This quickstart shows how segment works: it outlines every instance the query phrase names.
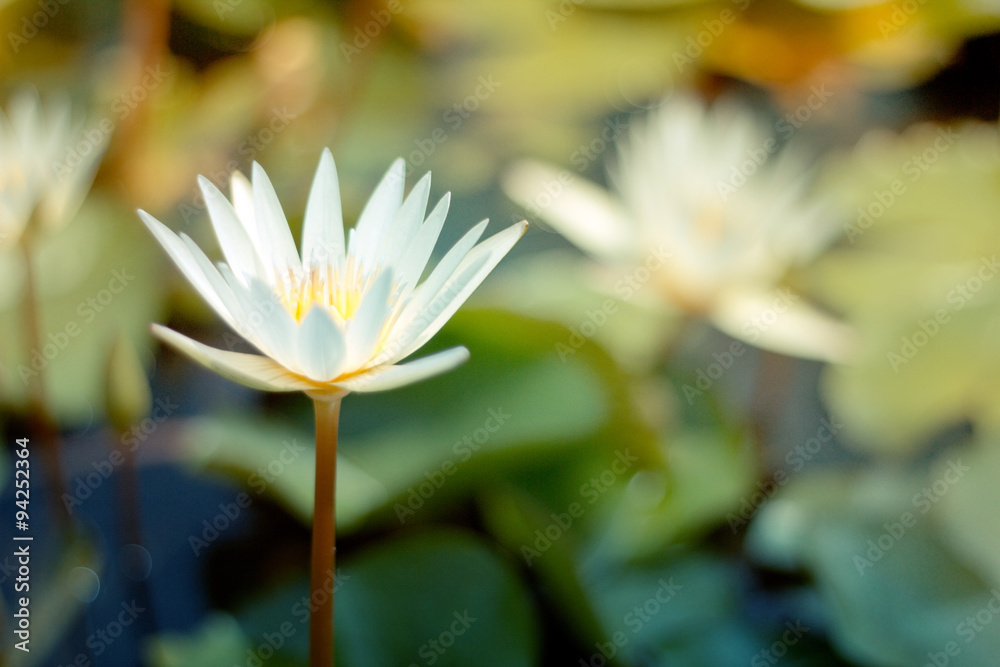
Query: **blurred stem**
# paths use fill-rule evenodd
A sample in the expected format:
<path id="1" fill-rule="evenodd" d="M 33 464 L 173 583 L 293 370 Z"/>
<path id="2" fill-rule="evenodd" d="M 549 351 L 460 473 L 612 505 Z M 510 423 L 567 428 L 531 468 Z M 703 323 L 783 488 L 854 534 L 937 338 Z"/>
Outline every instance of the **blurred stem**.
<path id="1" fill-rule="evenodd" d="M 123 562 L 127 555 L 126 549 L 129 545 L 144 546 L 140 512 L 140 498 L 138 480 L 138 471 L 133 448 L 124 444 L 124 433 L 118 429 L 112 429 L 115 438 L 111 443 L 111 452 L 118 451 L 122 457 L 121 465 L 116 473 L 117 503 L 121 525 L 120 532 L 119 558 L 125 568 L 135 565 Z M 147 578 L 134 579 L 127 575 L 124 585 L 130 596 L 138 600 L 138 604 L 148 611 L 135 619 L 136 628 L 135 633 L 141 645 L 154 634 L 156 626 L 151 594 Z"/>
<path id="2" fill-rule="evenodd" d="M 695 323 L 695 317 L 685 313 L 680 315 L 671 337 L 666 341 L 661 350 L 661 358 L 668 368 L 672 362 L 674 357 L 680 348 L 685 338 Z"/>
<path id="3" fill-rule="evenodd" d="M 139 511 L 139 499 L 137 473 L 134 453 L 131 447 L 125 446 L 122 441 L 124 435 L 116 429 L 112 431 L 117 438 L 111 444 L 112 452 L 117 450 L 122 457 L 122 462 L 117 474 L 117 484 L 118 506 L 120 514 L 122 547 L 132 544 L 143 545 Z"/>
<path id="4" fill-rule="evenodd" d="M 34 376 L 27 383 L 27 400 L 28 422 L 32 431 L 32 435 L 41 452 L 50 494 L 51 513 L 57 526 L 65 531 L 69 526 L 69 519 L 62 500 L 65 491 L 62 474 L 62 464 L 58 428 L 55 420 L 48 408 L 44 375 L 45 368 L 37 368 Z M 25 325 L 27 359 L 29 368 L 33 354 L 42 354 L 42 348 L 40 304 L 30 232 L 26 232 L 21 241 L 25 262 L 25 287 L 23 305 L 23 318 Z"/>
<path id="5" fill-rule="evenodd" d="M 792 358 L 767 350 L 761 349 L 749 413 L 750 427 L 754 434 L 758 449 L 759 466 L 763 471 L 766 467 L 766 455 L 767 445 L 774 436 L 777 425 L 781 423 L 782 410 L 786 409 L 786 402 L 790 399 L 796 364 Z"/>
<path id="6" fill-rule="evenodd" d="M 316 432 L 316 468 L 311 560 L 311 600 L 315 607 L 310 619 L 310 667 L 334 667 L 334 607 L 336 539 L 335 514 L 335 493 L 337 446 L 341 396 L 331 400 L 314 399 Z M 328 581 L 330 582 L 329 591 L 325 590 Z"/>

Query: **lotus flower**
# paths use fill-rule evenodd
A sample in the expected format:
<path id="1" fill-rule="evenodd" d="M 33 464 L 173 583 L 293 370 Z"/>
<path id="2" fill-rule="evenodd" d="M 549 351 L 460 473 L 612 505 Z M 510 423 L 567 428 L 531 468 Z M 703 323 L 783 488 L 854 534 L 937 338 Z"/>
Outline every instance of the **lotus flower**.
<path id="1" fill-rule="evenodd" d="M 102 130 L 91 130 L 89 136 L 81 132 L 80 124 L 73 121 L 73 110 L 66 98 L 53 98 L 43 105 L 36 91 L 28 89 L 18 92 L 8 104 L 6 114 L 0 114 L 0 247 L 15 245 L 21 238 L 30 220 L 35 220 L 39 231 L 51 233 L 59 230 L 72 219 L 89 188 L 104 148 L 108 134 Z"/>
<path id="2" fill-rule="evenodd" d="M 847 355 L 849 333 L 845 327 L 807 304 L 800 296 L 778 288 L 789 268 L 809 262 L 839 233 L 839 221 L 828 202 L 811 196 L 809 170 L 794 148 L 782 147 L 761 122 L 736 106 L 723 103 L 708 109 L 691 97 L 677 97 L 633 124 L 628 139 L 620 145 L 617 167 L 609 172 L 616 194 L 560 169 L 531 161 L 520 162 L 509 171 L 503 186 L 510 197 L 550 223 L 556 230 L 600 262 L 615 269 L 614 277 L 649 271 L 649 289 L 670 309 L 707 319 L 723 331 L 761 347 L 792 355 L 840 361 Z M 553 183 L 562 191 L 553 196 Z"/>
<path id="3" fill-rule="evenodd" d="M 219 374 L 249 386 L 270 391 L 303 391 L 316 399 L 395 388 L 450 370 L 468 358 L 465 347 L 455 347 L 406 364 L 396 363 L 418 350 L 442 327 L 524 233 L 527 222 L 514 225 L 477 244 L 486 227 L 486 219 L 471 229 L 448 251 L 424 281 L 420 281 L 448 212 L 450 197 L 446 194 L 425 218 L 431 175 L 423 177 L 404 200 L 404 161 L 395 161 L 364 207 L 356 226 L 345 237 L 337 173 L 330 151 L 323 154 L 306 204 L 300 257 L 271 182 L 257 162 L 252 167 L 252 183 L 237 171 L 231 179 L 232 203 L 206 178 L 199 179 L 213 226 L 226 261 L 215 266 L 187 235 L 177 235 L 143 210 L 138 213 L 194 287 L 223 320 L 263 354 L 257 355 L 215 349 L 156 324 L 153 331 L 163 340 Z"/>

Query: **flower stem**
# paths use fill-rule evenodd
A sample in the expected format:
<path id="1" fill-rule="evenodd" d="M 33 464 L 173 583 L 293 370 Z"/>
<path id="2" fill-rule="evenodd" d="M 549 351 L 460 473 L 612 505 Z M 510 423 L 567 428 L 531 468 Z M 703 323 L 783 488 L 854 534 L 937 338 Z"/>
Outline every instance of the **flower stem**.
<path id="1" fill-rule="evenodd" d="M 52 515 L 56 526 L 65 532 L 70 527 L 69 516 L 63 503 L 65 488 L 62 477 L 63 470 L 58 426 L 48 407 L 44 371 L 40 369 L 27 385 L 27 407 L 29 424 L 41 452 L 48 483 Z M 23 315 L 25 330 L 26 360 L 42 348 L 41 329 L 41 305 L 34 263 L 36 257 L 30 240 L 30 234 L 26 231 L 20 242 L 25 262 L 25 282 L 23 304 Z"/>
<path id="2" fill-rule="evenodd" d="M 314 399 L 316 432 L 316 468 L 311 560 L 311 602 L 315 607 L 310 620 L 310 667 L 334 667 L 334 605 L 336 540 L 335 513 L 335 492 L 337 445 L 341 396 L 331 400 Z"/>

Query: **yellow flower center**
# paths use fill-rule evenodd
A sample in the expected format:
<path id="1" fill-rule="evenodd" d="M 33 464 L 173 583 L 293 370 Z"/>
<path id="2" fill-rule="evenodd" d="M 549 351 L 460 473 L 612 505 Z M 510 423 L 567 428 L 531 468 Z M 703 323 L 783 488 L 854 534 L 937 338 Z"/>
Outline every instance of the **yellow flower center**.
<path id="1" fill-rule="evenodd" d="M 349 256 L 345 267 L 335 267 L 329 264 L 324 267 L 314 267 L 299 274 L 289 269 L 286 275 L 276 272 L 277 293 L 287 311 L 300 323 L 314 305 L 324 308 L 342 322 L 350 319 L 359 307 L 362 299 L 380 272 L 364 272 Z"/>

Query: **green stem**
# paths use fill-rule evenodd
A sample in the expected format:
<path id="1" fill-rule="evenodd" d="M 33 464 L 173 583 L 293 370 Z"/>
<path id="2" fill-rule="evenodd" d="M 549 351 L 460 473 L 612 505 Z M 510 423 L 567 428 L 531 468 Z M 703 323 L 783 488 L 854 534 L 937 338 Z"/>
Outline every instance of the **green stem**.
<path id="1" fill-rule="evenodd" d="M 62 499 L 65 491 L 62 475 L 62 465 L 58 426 L 48 407 L 43 369 L 39 369 L 27 385 L 27 402 L 28 420 L 41 453 L 50 491 L 52 510 L 56 525 L 65 530 L 69 525 L 69 518 L 64 508 Z M 27 230 L 21 240 L 25 263 L 25 283 L 23 307 L 23 317 L 25 326 L 26 358 L 30 360 L 33 353 L 42 349 L 40 326 L 40 302 L 34 263 L 35 257 Z"/>
<path id="2" fill-rule="evenodd" d="M 337 446 L 341 397 L 326 401 L 314 398 L 316 433 L 316 468 L 311 560 L 311 600 L 315 608 L 310 619 L 310 667 L 334 667 L 334 605 L 336 540 L 335 513 L 335 493 Z"/>

